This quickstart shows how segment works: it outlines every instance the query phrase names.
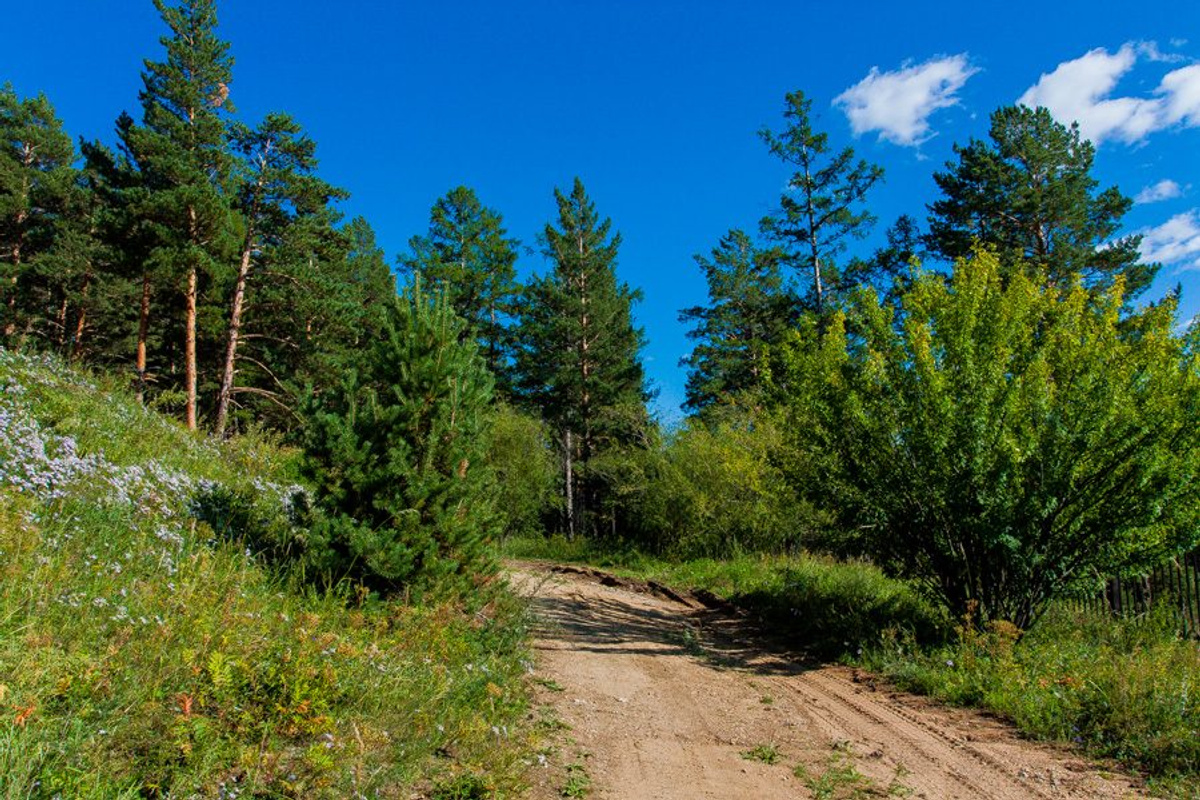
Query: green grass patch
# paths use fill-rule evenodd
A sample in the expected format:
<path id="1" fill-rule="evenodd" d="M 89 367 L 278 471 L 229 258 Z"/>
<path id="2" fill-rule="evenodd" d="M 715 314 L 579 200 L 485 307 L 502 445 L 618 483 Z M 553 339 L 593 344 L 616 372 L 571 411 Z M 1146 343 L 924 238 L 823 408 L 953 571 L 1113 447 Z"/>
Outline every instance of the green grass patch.
<path id="1" fill-rule="evenodd" d="M 338 588 L 320 592 L 266 564 L 235 530 L 220 532 L 196 517 L 193 500 L 221 486 L 251 499 L 253 518 L 298 537 L 287 512 L 295 491 L 291 454 L 261 436 L 217 444 L 142 408 L 106 380 L 65 369 L 60 363 L 0 352 L 0 797 L 407 797 L 416 792 L 475 797 L 494 797 L 519 783 L 525 744 L 527 646 L 525 609 L 497 583 L 479 587 L 478 598 L 415 606 Z"/>
<path id="2" fill-rule="evenodd" d="M 575 762 L 566 767 L 567 779 L 560 793 L 563 798 L 585 798 L 592 790 L 592 781 L 583 763 Z"/>
<path id="3" fill-rule="evenodd" d="M 757 761 L 769 765 L 773 765 L 779 762 L 781 757 L 780 753 L 776 745 L 772 744 L 762 744 L 741 753 L 741 757 L 746 760 Z"/>
<path id="4" fill-rule="evenodd" d="M 1177 623 L 1165 612 L 1137 620 L 1117 620 L 1104 615 L 1056 607 L 1026 637 L 1007 624 L 993 624 L 982 634 L 965 625 L 955 641 L 934 649 L 922 649 L 895 637 L 867 653 L 863 664 L 887 676 L 900 687 L 928 694 L 951 703 L 988 708 L 1013 721 L 1021 730 L 1037 738 L 1075 743 L 1093 755 L 1115 759 L 1148 775 L 1163 793 L 1184 797 L 1200 796 L 1200 651 L 1196 641 L 1180 639 L 1176 634 Z"/>

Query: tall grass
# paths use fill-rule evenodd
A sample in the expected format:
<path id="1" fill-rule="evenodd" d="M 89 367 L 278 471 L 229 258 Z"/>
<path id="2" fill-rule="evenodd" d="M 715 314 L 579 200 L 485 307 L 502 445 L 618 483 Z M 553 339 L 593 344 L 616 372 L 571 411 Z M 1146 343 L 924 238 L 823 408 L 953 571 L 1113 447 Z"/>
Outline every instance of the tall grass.
<path id="1" fill-rule="evenodd" d="M 498 583 L 479 587 L 479 599 L 416 607 L 346 590 L 317 591 L 266 567 L 239 541 L 223 538 L 188 512 L 192 496 L 218 485 L 250 494 L 287 524 L 288 506 L 303 489 L 293 484 L 292 455 L 260 436 L 218 445 L 140 407 L 106 380 L 74 372 L 53 361 L 0 352 L 0 797 L 404 797 L 469 780 L 479 796 L 497 793 L 519 781 L 527 657 L 524 611 Z"/>
<path id="2" fill-rule="evenodd" d="M 1094 755 L 1113 758 L 1149 775 L 1165 792 L 1193 798 L 1200 795 L 1200 644 L 1177 636 L 1178 621 L 1163 609 L 1144 618 L 1119 620 L 1103 614 L 1057 606 L 1026 636 L 1004 623 L 994 624 L 982 633 L 965 624 L 954 641 L 933 649 L 921 649 L 894 637 L 869 652 L 863 662 L 904 688 L 929 694 L 954 704 L 986 707 L 1012 720 L 1021 730 L 1037 738 L 1074 743 Z"/>

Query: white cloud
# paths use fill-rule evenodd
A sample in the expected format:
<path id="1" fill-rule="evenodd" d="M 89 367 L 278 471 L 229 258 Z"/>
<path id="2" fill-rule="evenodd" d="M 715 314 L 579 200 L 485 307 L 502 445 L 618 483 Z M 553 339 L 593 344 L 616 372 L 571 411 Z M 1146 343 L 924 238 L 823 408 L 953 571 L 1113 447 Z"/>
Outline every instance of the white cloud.
<path id="1" fill-rule="evenodd" d="M 1162 80 L 1159 90 L 1164 96 L 1163 100 L 1166 120 L 1170 124 L 1182 123 L 1189 127 L 1200 126 L 1200 65 L 1192 65 L 1168 73 Z"/>
<path id="2" fill-rule="evenodd" d="M 1110 96 L 1121 78 L 1131 70 L 1140 58 L 1150 62 L 1173 62 L 1181 60 L 1179 56 L 1163 54 L 1154 42 L 1127 42 L 1114 54 L 1103 48 L 1096 48 L 1075 59 L 1061 63 L 1051 73 L 1046 73 L 1018 99 L 1018 103 L 1030 106 L 1044 106 L 1063 123 L 1078 122 L 1082 136 L 1097 144 L 1109 138 L 1131 143 L 1139 142 L 1151 133 L 1175 125 L 1200 126 L 1200 65 L 1189 65 L 1167 73 L 1151 97 Z"/>
<path id="3" fill-rule="evenodd" d="M 1200 269 L 1200 209 L 1194 209 L 1174 216 L 1159 226 L 1139 231 L 1143 236 L 1140 246 L 1140 254 L 1145 261 L 1158 262 L 1169 265 L 1178 264 L 1183 270 Z"/>
<path id="4" fill-rule="evenodd" d="M 1182 195 L 1182 187 L 1175 181 L 1168 179 L 1164 179 L 1155 184 L 1145 187 L 1134 197 L 1134 202 L 1138 204 L 1147 204 L 1176 198 Z"/>
<path id="5" fill-rule="evenodd" d="M 966 53 L 934 59 L 915 65 L 905 64 L 897 71 L 883 72 L 874 66 L 865 78 L 839 95 L 834 102 L 847 116 L 856 135 L 878 130 L 880 138 L 902 146 L 915 146 L 929 138 L 929 118 L 934 111 L 958 104 L 957 92 L 978 69 L 971 66 Z"/>
<path id="6" fill-rule="evenodd" d="M 1154 62 L 1175 63 L 1179 63 L 1187 61 L 1186 57 L 1177 53 L 1164 53 L 1155 41 L 1143 41 L 1134 43 L 1137 48 L 1139 54 Z M 1170 44 L 1177 49 L 1185 45 L 1187 41 L 1171 40 Z"/>
<path id="7" fill-rule="evenodd" d="M 1111 137 L 1132 141 L 1142 138 L 1157 126 L 1157 101 L 1150 99 L 1124 98 L 1105 99 L 1120 78 L 1132 68 L 1137 59 L 1136 46 L 1127 43 L 1114 55 L 1101 48 L 1094 49 L 1079 58 L 1059 64 L 1053 72 L 1041 76 L 1038 82 L 1019 98 L 1018 103 L 1032 107 L 1041 106 L 1048 108 L 1055 117 L 1064 122 L 1079 121 L 1082 136 L 1095 142 Z"/>

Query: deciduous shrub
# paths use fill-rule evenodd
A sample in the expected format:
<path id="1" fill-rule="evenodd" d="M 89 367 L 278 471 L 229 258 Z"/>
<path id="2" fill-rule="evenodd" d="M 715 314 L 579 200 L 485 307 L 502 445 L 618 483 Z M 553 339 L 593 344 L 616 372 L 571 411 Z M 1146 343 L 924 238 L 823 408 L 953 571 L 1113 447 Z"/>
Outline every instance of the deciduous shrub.
<path id="1" fill-rule="evenodd" d="M 496 480 L 496 507 L 502 522 L 501 534 L 507 537 L 533 534 L 539 531 L 545 517 L 561 506 L 559 466 L 559 455 L 554 451 L 547 425 L 538 418 L 501 403 L 492 411 L 487 456 L 487 463 L 494 472 Z"/>
<path id="2" fill-rule="evenodd" d="M 1063 290 L 1018 271 L 1008 275 L 993 255 L 980 253 L 957 264 L 951 277 L 920 274 L 895 308 L 881 305 L 872 291 L 857 294 L 846 312 L 833 315 L 823 336 L 798 334 L 787 355 L 792 439 L 800 453 L 798 482 L 818 488 L 866 550 L 894 573 L 918 579 L 958 616 L 977 602 L 980 622 L 1004 618 L 1027 630 L 1056 595 L 1104 572 L 1152 561 L 1193 542 L 1200 527 L 1200 365 L 1196 326 L 1186 338 L 1175 334 L 1175 298 L 1127 316 L 1121 280 L 1097 297 L 1078 283 Z"/>
<path id="3" fill-rule="evenodd" d="M 659 449 L 651 453 L 655 461 L 647 471 L 649 483 L 640 502 L 642 525 L 649 539 L 660 551 L 682 557 L 719 557 L 744 552 L 783 552 L 796 549 L 825 522 L 793 489 L 779 465 L 784 445 L 784 421 L 767 411 L 746 407 L 732 406 L 711 410 L 705 421 L 697 420 L 668 435 Z"/>

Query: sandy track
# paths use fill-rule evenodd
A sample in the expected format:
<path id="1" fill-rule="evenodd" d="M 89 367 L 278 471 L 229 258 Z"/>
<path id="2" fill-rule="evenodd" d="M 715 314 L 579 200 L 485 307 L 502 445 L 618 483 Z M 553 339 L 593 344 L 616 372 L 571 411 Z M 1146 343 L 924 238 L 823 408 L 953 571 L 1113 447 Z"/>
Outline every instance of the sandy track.
<path id="1" fill-rule="evenodd" d="M 1068 752 L 1022 740 L 1002 723 L 978 713 L 942 708 L 924 699 L 879 688 L 870 677 L 842 667 L 807 668 L 746 632 L 751 628 L 735 615 L 653 587 L 624 585 L 593 571 L 522 564 L 513 569 L 513 585 L 530 596 L 539 619 L 536 643 L 539 675 L 547 686 L 539 695 L 570 728 L 571 752 L 560 756 L 563 764 L 580 758 L 592 781 L 592 797 L 637 800 L 712 798 L 813 798 L 812 782 L 834 787 L 828 797 L 873 796 L 1015 800 L 1026 798 L 1119 798 L 1144 796 L 1128 778 L 1105 771 Z M 535 777 L 534 797 L 556 797 L 564 775 L 548 767 Z M 745 758 L 741 754 L 762 745 L 772 745 L 781 756 L 775 765 Z M 867 779 L 854 785 L 845 776 L 851 766 Z M 807 769 L 808 782 L 792 774 L 798 763 Z"/>

